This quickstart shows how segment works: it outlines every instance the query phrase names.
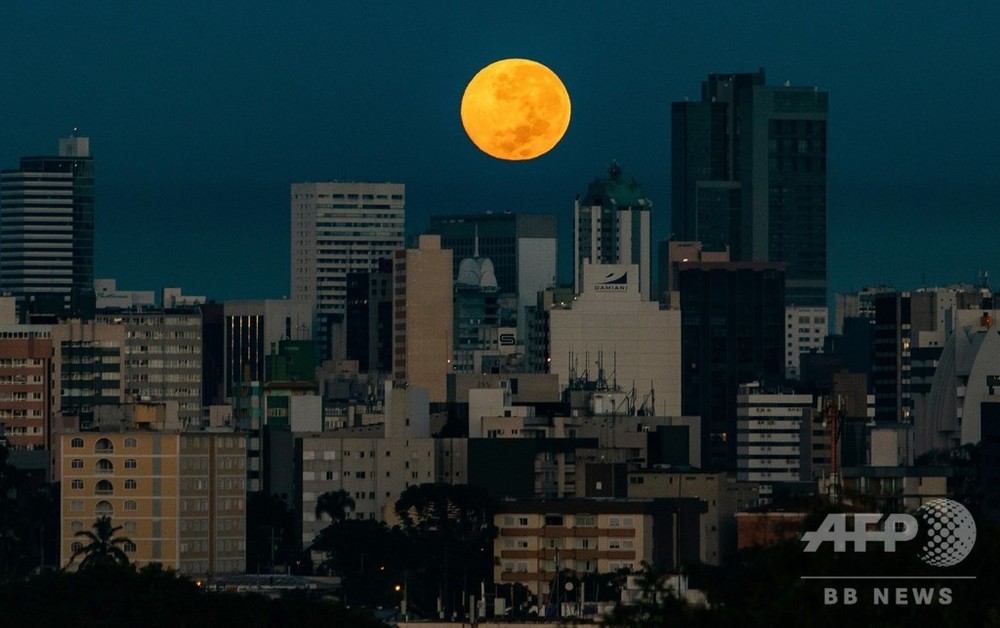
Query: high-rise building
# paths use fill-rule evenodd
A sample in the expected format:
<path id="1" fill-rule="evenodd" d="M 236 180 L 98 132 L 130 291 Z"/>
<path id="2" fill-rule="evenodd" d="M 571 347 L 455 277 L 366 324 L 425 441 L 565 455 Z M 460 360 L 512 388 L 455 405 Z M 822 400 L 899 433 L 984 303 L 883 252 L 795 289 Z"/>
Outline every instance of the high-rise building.
<path id="1" fill-rule="evenodd" d="M 679 265 L 679 287 L 682 317 L 681 334 L 681 414 L 701 416 L 703 465 L 706 469 L 733 470 L 736 466 L 737 393 L 739 385 L 753 381 L 772 382 L 783 378 L 784 326 L 783 272 L 780 264 L 757 264 L 742 262 L 687 262 Z"/>
<path id="2" fill-rule="evenodd" d="M 25 300 L 26 311 L 66 316 L 91 316 L 94 308 L 94 168 L 87 137 L 60 138 L 58 156 L 39 156 L 21 157 L 19 169 L 0 171 L 0 289 Z"/>
<path id="3" fill-rule="evenodd" d="M 583 266 L 588 259 L 591 264 L 633 264 L 638 266 L 640 295 L 648 301 L 651 293 L 651 246 L 650 213 L 652 202 L 643 195 L 640 185 L 633 179 L 624 179 L 620 165 L 613 162 L 608 170 L 608 177 L 596 179 L 589 184 L 586 196 L 575 201 L 574 244 L 574 286 L 578 294 L 584 290 Z"/>
<path id="4" fill-rule="evenodd" d="M 732 261 L 785 263 L 786 270 L 785 303 L 805 307 L 825 307 L 827 280 L 826 209 L 826 149 L 828 94 L 814 87 L 766 86 L 763 69 L 753 74 L 712 74 L 703 82 L 700 102 L 675 102 L 672 108 L 672 231 L 679 240 L 701 240 L 707 248 L 717 250 L 729 245 Z"/>
<path id="5" fill-rule="evenodd" d="M 291 277 L 292 299 L 310 302 L 317 320 L 317 337 L 321 359 L 331 359 L 333 350 L 331 342 L 337 326 L 343 324 L 347 300 L 347 274 L 378 270 L 379 260 L 392 258 L 394 250 L 404 247 L 405 185 L 395 183 L 317 182 L 313 183 L 292 183 L 291 188 Z"/>
<path id="6" fill-rule="evenodd" d="M 393 376 L 396 381 L 428 389 L 431 403 L 447 402 L 446 377 L 452 371 L 453 345 L 453 304 L 452 251 L 441 248 L 439 235 L 420 235 L 417 248 L 398 249 L 395 253 L 393 265 L 394 282 L 393 313 Z"/>
<path id="7" fill-rule="evenodd" d="M 549 214 L 521 214 L 505 212 L 461 215 L 431 216 L 427 233 L 440 234 L 442 248 L 453 250 L 453 279 L 458 279 L 460 263 L 467 258 L 484 258 L 490 260 L 494 269 L 498 292 L 503 302 L 505 296 L 516 301 L 519 343 L 524 341 L 525 308 L 535 304 L 537 293 L 555 284 L 557 269 L 557 216 Z"/>

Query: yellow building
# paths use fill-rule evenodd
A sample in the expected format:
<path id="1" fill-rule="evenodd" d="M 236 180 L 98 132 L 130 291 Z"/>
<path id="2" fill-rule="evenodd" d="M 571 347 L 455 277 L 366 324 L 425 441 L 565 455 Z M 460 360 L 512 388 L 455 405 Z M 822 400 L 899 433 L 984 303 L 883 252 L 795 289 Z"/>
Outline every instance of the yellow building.
<path id="1" fill-rule="evenodd" d="M 246 436 L 232 433 L 133 431 L 68 433 L 61 435 L 60 462 L 61 500 L 60 561 L 65 567 L 81 542 L 74 533 L 90 529 L 96 519 L 108 515 L 130 541 L 123 548 L 136 565 L 157 562 L 195 578 L 245 571 L 245 489 Z"/>

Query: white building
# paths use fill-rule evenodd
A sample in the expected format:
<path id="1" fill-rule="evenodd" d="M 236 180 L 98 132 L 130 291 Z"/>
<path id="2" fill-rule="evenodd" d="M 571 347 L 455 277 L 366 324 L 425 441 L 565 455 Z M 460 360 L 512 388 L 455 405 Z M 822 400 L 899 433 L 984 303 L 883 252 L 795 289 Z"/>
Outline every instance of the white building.
<path id="1" fill-rule="evenodd" d="M 737 397 L 737 480 L 742 481 L 765 482 L 797 482 L 801 480 L 801 453 L 802 429 L 809 429 L 814 401 L 811 394 L 795 394 L 785 390 L 766 389 L 756 382 L 740 385 Z"/>
<path id="2" fill-rule="evenodd" d="M 292 298 L 309 302 L 319 319 L 329 321 L 331 316 L 342 316 L 346 309 L 347 273 L 377 270 L 379 259 L 391 259 L 395 250 L 404 246 L 404 227 L 405 185 L 393 183 L 317 182 L 313 183 L 292 183 L 291 188 L 291 276 Z M 328 325 L 321 325 L 319 330 L 321 341 L 321 354 L 326 356 L 331 332 Z"/>
<path id="3" fill-rule="evenodd" d="M 573 379 L 585 378 L 594 381 L 603 378 L 608 386 L 616 385 L 626 392 L 635 392 L 634 403 L 636 407 L 644 406 L 654 414 L 665 416 L 681 416 L 681 312 L 677 310 L 661 310 L 657 302 L 650 302 L 639 292 L 642 279 L 637 265 L 598 265 L 586 263 L 583 267 L 583 281 L 579 296 L 565 308 L 553 308 L 550 313 L 550 372 L 559 376 L 559 385 L 565 389 Z"/>
<path id="4" fill-rule="evenodd" d="M 785 309 L 786 326 L 785 331 L 785 376 L 790 379 L 799 379 L 800 373 L 800 356 L 804 353 L 822 353 L 824 341 L 827 335 L 828 327 L 828 310 L 824 307 L 802 307 L 790 306 Z"/>

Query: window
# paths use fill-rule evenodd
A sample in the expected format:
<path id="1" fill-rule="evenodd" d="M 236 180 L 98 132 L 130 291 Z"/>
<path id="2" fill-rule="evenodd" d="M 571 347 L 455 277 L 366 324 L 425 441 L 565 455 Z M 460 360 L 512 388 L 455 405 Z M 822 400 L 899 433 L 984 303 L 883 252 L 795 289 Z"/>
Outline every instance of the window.
<path id="1" fill-rule="evenodd" d="M 96 472 L 104 474 L 113 473 L 114 469 L 113 463 L 107 459 L 99 459 L 96 464 Z"/>
<path id="2" fill-rule="evenodd" d="M 76 437 L 78 438 L 73 438 L 71 441 L 71 447 L 74 448 L 83 448 L 84 446 L 84 442 L 82 438 Z"/>
<path id="3" fill-rule="evenodd" d="M 83 530 L 83 523 L 79 521 L 73 521 L 71 524 L 71 529 L 73 533 L 79 532 Z"/>
<path id="4" fill-rule="evenodd" d="M 95 514 L 98 518 L 103 517 L 112 517 L 114 513 L 113 505 L 110 502 L 102 500 L 95 505 Z"/>
<path id="5" fill-rule="evenodd" d="M 133 437 L 127 437 L 124 441 L 124 448 L 137 448 L 137 439 Z"/>
<path id="6" fill-rule="evenodd" d="M 110 440 L 106 438 L 100 438 L 95 444 L 95 452 L 99 453 L 108 452 L 114 452 L 114 447 Z"/>
<path id="7" fill-rule="evenodd" d="M 83 546 L 81 542 L 76 541 L 71 544 L 71 549 L 74 553 L 78 552 L 82 550 Z"/>
<path id="8" fill-rule="evenodd" d="M 127 490 L 133 490 L 137 489 L 137 484 L 136 480 L 132 479 L 127 479 L 124 483 L 124 488 Z"/>
<path id="9" fill-rule="evenodd" d="M 124 460 L 124 469 L 137 469 L 137 463 L 136 459 L 130 458 Z"/>
<path id="10" fill-rule="evenodd" d="M 561 515 L 545 515 L 545 526 L 562 526 L 565 518 Z"/>
<path id="11" fill-rule="evenodd" d="M 127 533 L 133 533 L 137 531 L 137 523 L 134 521 L 124 521 L 124 531 Z M 186 523 L 183 520 L 182 523 Z"/>
<path id="12" fill-rule="evenodd" d="M 83 490 L 84 486 L 83 480 L 79 479 L 73 479 L 71 483 L 71 488 L 74 490 Z"/>
<path id="13" fill-rule="evenodd" d="M 101 480 L 97 482 L 95 492 L 98 495 L 113 495 L 113 486 L 111 482 L 107 480 Z"/>
<path id="14" fill-rule="evenodd" d="M 70 510 L 74 512 L 79 512 L 83 511 L 83 502 L 80 500 L 72 500 L 70 503 Z"/>
<path id="15" fill-rule="evenodd" d="M 84 466 L 83 460 L 78 458 L 74 458 L 71 462 L 71 468 L 74 469 L 82 469 Z"/>
<path id="16" fill-rule="evenodd" d="M 137 503 L 133 500 L 127 500 L 124 504 L 124 511 L 137 511 Z"/>
<path id="17" fill-rule="evenodd" d="M 128 553 L 132 553 L 136 551 L 136 547 L 135 543 L 130 540 L 126 540 L 123 545 L 123 550 Z"/>

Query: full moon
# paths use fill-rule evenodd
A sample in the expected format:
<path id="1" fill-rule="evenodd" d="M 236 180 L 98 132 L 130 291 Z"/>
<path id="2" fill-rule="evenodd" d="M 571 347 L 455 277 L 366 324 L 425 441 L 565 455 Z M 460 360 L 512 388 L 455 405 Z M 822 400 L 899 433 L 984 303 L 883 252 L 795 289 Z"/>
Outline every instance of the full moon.
<path id="1" fill-rule="evenodd" d="M 526 160 L 535 158 L 548 152 L 561 140 L 569 125 L 571 108 L 568 92 L 557 75 L 547 67 L 537 62 L 525 59 L 506 59 L 492 63 L 478 72 L 469 83 L 462 98 L 461 117 L 466 132 L 474 144 L 484 152 L 498 159 L 511 160 Z"/>

